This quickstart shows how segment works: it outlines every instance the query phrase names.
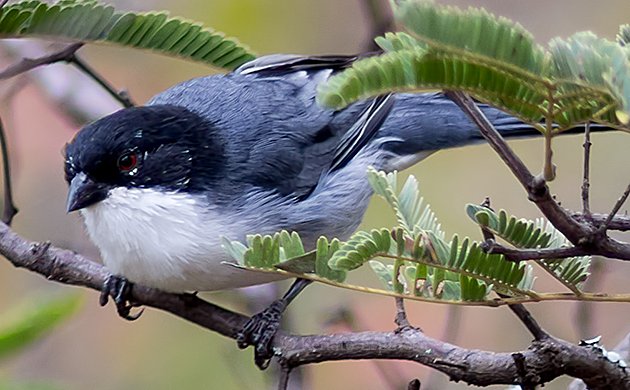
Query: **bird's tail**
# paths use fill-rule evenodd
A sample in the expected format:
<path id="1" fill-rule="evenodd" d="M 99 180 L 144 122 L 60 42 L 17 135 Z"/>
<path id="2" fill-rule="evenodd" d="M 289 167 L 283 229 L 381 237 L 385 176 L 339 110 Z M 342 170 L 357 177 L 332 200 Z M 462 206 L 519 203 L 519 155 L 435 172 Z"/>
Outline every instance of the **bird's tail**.
<path id="1" fill-rule="evenodd" d="M 396 158 L 391 159 L 388 168 L 402 170 L 436 151 L 485 142 L 478 128 L 455 103 L 439 92 L 429 94 L 397 94 L 394 107 L 378 134 L 378 138 L 383 138 L 383 148 Z M 532 125 L 524 123 L 516 118 L 496 108 L 480 103 L 479 107 L 501 135 L 507 139 L 516 139 L 540 137 L 541 133 Z M 606 131 L 614 129 L 608 126 L 597 124 L 591 124 L 591 131 Z M 567 130 L 561 134 L 572 134 L 584 132 L 584 125 L 575 128 Z"/>

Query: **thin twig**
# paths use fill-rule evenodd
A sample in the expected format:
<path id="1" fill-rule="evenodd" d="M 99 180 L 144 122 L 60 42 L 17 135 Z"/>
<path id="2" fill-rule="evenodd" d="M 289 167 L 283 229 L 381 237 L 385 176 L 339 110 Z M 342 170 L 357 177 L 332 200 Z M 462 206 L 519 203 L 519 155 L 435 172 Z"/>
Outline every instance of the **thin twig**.
<path id="1" fill-rule="evenodd" d="M 88 64 L 76 55 L 74 55 L 67 61 L 74 65 L 90 77 L 103 88 L 115 99 L 122 104 L 125 108 L 129 108 L 135 106 L 135 104 L 132 100 L 129 95 L 126 91 L 117 91 L 110 83 Z"/>
<path id="2" fill-rule="evenodd" d="M 514 262 L 518 262 L 526 260 L 553 259 L 589 255 L 590 253 L 587 249 L 580 247 L 552 248 L 527 249 L 507 247 L 493 240 L 487 240 L 480 244 L 481 249 L 488 253 L 497 254 L 501 254 L 505 256 L 506 260 Z"/>
<path id="3" fill-rule="evenodd" d="M 18 210 L 14 205 L 13 196 L 12 185 L 8 147 L 7 148 L 6 132 L 0 117 L 0 152 L 2 153 L 3 173 L 3 184 L 4 188 L 3 195 L 3 201 L 4 199 L 1 221 L 10 226 L 14 216 L 17 214 Z"/>
<path id="4" fill-rule="evenodd" d="M 395 299 L 397 312 L 396 313 L 395 322 L 399 330 L 402 330 L 411 327 L 410 323 L 409 323 L 408 319 L 404 305 L 404 301 L 401 297 L 396 297 Z"/>
<path id="5" fill-rule="evenodd" d="M 607 231 L 610 224 L 612 220 L 617 213 L 625 202 L 630 194 L 630 185 L 629 183 L 625 190 L 620 198 L 619 198 L 603 224 L 598 228 L 598 233 L 603 234 Z"/>
<path id="6" fill-rule="evenodd" d="M 75 54 L 84 44 L 80 42 L 71 44 L 60 50 L 51 54 L 36 58 L 24 58 L 16 64 L 11 65 L 0 72 L 0 80 L 4 80 L 26 72 L 38 67 L 64 61 L 67 62 L 73 58 Z"/>
<path id="7" fill-rule="evenodd" d="M 590 207 L 589 193 L 590 185 L 590 152 L 592 144 L 590 140 L 590 122 L 585 123 L 585 138 L 583 146 L 584 150 L 583 173 L 583 183 L 581 189 L 582 200 L 583 208 L 583 212 L 586 217 L 589 218 L 591 214 Z"/>
<path id="8" fill-rule="evenodd" d="M 282 365 L 280 369 L 279 375 L 278 390 L 287 390 L 290 378 L 291 371 L 291 367 Z"/>
<path id="9" fill-rule="evenodd" d="M 550 338 L 550 335 L 544 331 L 523 304 L 517 304 L 513 305 L 509 305 L 510 310 L 513 312 L 526 327 L 534 337 L 535 341 L 541 341 Z M 506 296 L 502 294 L 498 294 L 499 296 L 506 297 Z"/>

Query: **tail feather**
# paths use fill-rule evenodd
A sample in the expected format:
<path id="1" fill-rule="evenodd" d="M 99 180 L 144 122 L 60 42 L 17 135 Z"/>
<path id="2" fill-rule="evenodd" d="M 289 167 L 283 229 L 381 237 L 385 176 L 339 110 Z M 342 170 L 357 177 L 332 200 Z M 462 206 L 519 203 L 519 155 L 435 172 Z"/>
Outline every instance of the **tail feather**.
<path id="1" fill-rule="evenodd" d="M 439 150 L 481 143 L 485 141 L 478 128 L 455 103 L 441 93 L 431 93 L 427 94 L 396 94 L 396 103 L 392 111 L 380 130 L 377 138 L 384 139 L 383 148 L 394 156 L 391 162 L 391 169 L 403 169 L 434 152 Z M 483 103 L 478 103 L 480 108 L 502 136 L 508 139 L 515 139 L 540 137 L 541 133 L 532 125 L 524 123 L 516 118 L 500 110 Z M 591 124 L 591 131 L 607 131 L 613 129 L 605 125 Z M 573 134 L 583 132 L 585 127 L 580 125 L 561 134 Z"/>

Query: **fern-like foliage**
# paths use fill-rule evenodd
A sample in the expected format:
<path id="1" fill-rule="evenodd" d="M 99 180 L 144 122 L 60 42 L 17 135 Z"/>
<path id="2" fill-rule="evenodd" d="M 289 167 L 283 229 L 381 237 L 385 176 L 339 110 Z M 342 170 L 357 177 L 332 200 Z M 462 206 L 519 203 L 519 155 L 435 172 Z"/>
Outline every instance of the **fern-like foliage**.
<path id="1" fill-rule="evenodd" d="M 551 61 L 550 76 L 556 80 L 556 108 L 561 115 L 554 118 L 560 124 L 569 124 L 583 122 L 593 118 L 603 122 L 614 123 L 617 119 L 615 114 L 619 111 L 612 108 L 619 108 L 623 112 L 628 110 L 626 99 L 623 92 L 623 86 L 628 75 L 615 72 L 630 72 L 626 57 L 630 52 L 617 43 L 601 38 L 590 32 L 582 32 L 575 34 L 566 40 L 555 39 L 550 42 Z M 617 62 L 620 57 L 626 59 L 620 63 Z"/>
<path id="2" fill-rule="evenodd" d="M 370 232 L 358 231 L 334 253 L 329 262 L 331 268 L 339 270 L 352 270 L 358 268 L 366 262 L 380 254 L 389 254 L 392 245 L 391 232 L 387 229 L 379 230 L 375 229 Z"/>
<path id="3" fill-rule="evenodd" d="M 543 220 L 531 221 L 510 216 L 505 210 L 500 210 L 498 214 L 488 208 L 476 205 L 467 205 L 467 214 L 478 224 L 517 248 L 558 248 L 570 246 L 570 242 L 556 229 L 549 223 Z M 586 280 L 589 275 L 589 268 L 591 260 L 590 256 L 581 256 L 562 259 L 547 259 L 536 261 L 539 265 L 573 291 L 579 293 L 579 285 Z"/>
<path id="4" fill-rule="evenodd" d="M 398 176 L 396 172 L 385 173 L 370 167 L 368 170 L 368 180 L 375 193 L 385 199 L 396 214 L 398 223 L 409 235 L 413 236 L 418 234 L 422 231 L 431 231 L 438 236 L 443 238 L 444 234 L 435 214 L 419 194 L 418 182 L 413 175 L 409 176 L 399 193 L 396 192 Z"/>
<path id="5" fill-rule="evenodd" d="M 503 255 L 487 253 L 473 240 L 455 235 L 448 241 L 435 215 L 419 194 L 418 182 L 411 176 L 399 187 L 397 172 L 385 173 L 369 168 L 368 176 L 375 193 L 388 203 L 398 219 L 398 227 L 355 232 L 347 242 L 320 237 L 312 250 L 306 250 L 298 234 L 284 231 L 270 235 L 249 235 L 244 243 L 223 239 L 223 247 L 237 262 L 235 266 L 248 269 L 306 278 L 350 289 L 427 301 L 493 305 L 495 301 L 487 298 L 494 291 L 516 302 L 545 300 L 544 295 L 533 290 L 535 278 L 532 266 L 526 262 L 508 261 Z M 483 228 L 518 248 L 557 248 L 569 245 L 566 239 L 548 223 L 528 221 L 511 216 L 505 211 L 496 212 L 481 206 L 467 205 L 467 214 Z M 576 257 L 565 259 L 543 259 L 535 262 L 570 289 L 576 297 L 583 299 L 588 295 L 580 291 L 579 286 L 588 276 L 590 257 Z M 386 288 L 382 290 L 349 284 L 346 280 L 347 273 L 367 263 Z M 551 294 L 553 298 L 566 297 L 560 294 Z"/>
<path id="6" fill-rule="evenodd" d="M 306 251 L 298 234 L 284 231 L 271 235 L 254 235 L 247 237 L 246 244 L 225 239 L 223 243 L 226 250 L 237 262 L 236 266 L 267 272 L 284 272 L 288 275 L 305 277 L 351 288 L 366 289 L 357 287 L 350 287 L 345 282 L 347 272 L 368 264 L 390 292 L 402 296 L 415 297 L 427 300 L 484 302 L 490 292 L 494 290 L 513 297 L 537 297 L 532 288 L 534 279 L 530 266 L 507 261 L 500 255 L 484 253 L 475 242 L 455 236 L 449 241 L 445 240 L 445 236 L 435 215 L 419 194 L 418 182 L 412 175 L 398 189 L 398 176 L 396 172 L 386 174 L 369 168 L 368 178 L 376 194 L 385 199 L 396 215 L 399 226 L 391 229 L 383 228 L 357 232 L 345 243 L 320 237 L 314 250 Z"/>
<path id="7" fill-rule="evenodd" d="M 410 176 L 399 191 L 396 171 L 387 174 L 370 168 L 368 172 L 369 181 L 377 195 L 386 200 L 395 213 L 400 227 L 392 230 L 385 229 L 368 232 L 358 232 L 333 255 L 329 264 L 331 268 L 349 271 L 367 262 L 386 287 L 396 292 L 435 299 L 482 301 L 492 289 L 514 296 L 534 294 L 531 290 L 534 281 L 530 266 L 507 261 L 503 256 L 484 253 L 477 244 L 466 238 L 460 243 L 458 236 L 447 242 L 434 214 L 419 195 L 418 183 L 414 177 Z M 388 259 L 395 264 L 385 264 L 383 259 Z"/>
<path id="8" fill-rule="evenodd" d="M 394 8 L 395 16 L 420 40 L 431 46 L 446 51 L 457 51 L 474 53 L 498 68 L 509 68 L 509 64 L 533 74 L 541 74 L 544 67 L 545 54 L 543 49 L 535 43 L 532 35 L 519 25 L 505 18 L 498 18 L 482 9 L 473 8 L 463 11 L 454 7 L 436 7 L 431 2 L 403 1 L 400 6 Z"/>
<path id="9" fill-rule="evenodd" d="M 232 69 L 254 58 L 247 48 L 232 38 L 226 38 L 223 34 L 204 27 L 200 24 L 182 19 L 169 17 L 166 12 L 151 12 L 145 13 L 116 11 L 114 7 L 91 0 L 62 0 L 52 4 L 41 1 L 26 1 L 5 5 L 0 11 L 0 38 L 40 37 L 90 42 L 100 42 L 145 49 L 202 62 L 222 68 Z"/>
<path id="10" fill-rule="evenodd" d="M 538 262 L 543 268 L 557 276 L 557 278 L 575 292 L 579 294 L 579 289 L 590 275 L 591 256 L 578 256 L 562 259 L 544 259 Z M 537 218 L 536 223 L 537 227 L 542 229 L 546 233 L 550 235 L 550 239 L 547 248 L 558 248 L 571 246 L 571 244 L 562 233 L 557 230 L 552 224 L 545 220 Z"/>
<path id="11" fill-rule="evenodd" d="M 470 8 L 465 11 L 452 7 L 435 6 L 431 1 L 401 0 L 394 5 L 395 16 L 410 33 L 390 33 L 376 40 L 386 53 L 359 61 L 349 69 L 336 75 L 320 88 L 318 97 L 322 103 L 337 108 L 343 107 L 358 99 L 393 91 L 415 91 L 439 89 L 454 89 L 466 91 L 480 100 L 500 108 L 537 127 L 549 137 L 579 123 L 591 120 L 622 128 L 628 121 L 630 110 L 630 48 L 626 45 L 629 28 L 622 27 L 617 43 L 596 37 L 589 33 L 577 34 L 567 40 L 553 40 L 548 51 L 536 44 L 530 33 L 519 25 L 507 19 L 494 16 L 481 9 Z M 548 120 L 542 125 L 542 119 Z"/>
<path id="12" fill-rule="evenodd" d="M 315 250 L 306 252 L 301 239 L 297 232 L 290 233 L 284 230 L 272 235 L 251 235 L 246 238 L 246 245 L 238 241 L 223 237 L 222 244 L 226 252 L 237 261 L 236 266 L 249 269 L 270 272 L 286 271 L 296 275 L 305 274 L 312 274 L 324 279 L 341 282 L 346 278 L 346 271 L 333 269 L 328 265 L 330 258 L 340 249 L 340 243 L 338 239 L 329 240 L 325 237 L 320 237 L 317 242 Z"/>

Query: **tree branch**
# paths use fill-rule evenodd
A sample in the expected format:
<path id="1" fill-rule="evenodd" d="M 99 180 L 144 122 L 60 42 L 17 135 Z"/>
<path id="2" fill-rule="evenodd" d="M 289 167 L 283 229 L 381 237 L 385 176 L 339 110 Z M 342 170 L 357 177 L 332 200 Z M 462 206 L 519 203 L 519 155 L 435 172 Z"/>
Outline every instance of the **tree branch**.
<path id="1" fill-rule="evenodd" d="M 604 223 L 609 220 L 608 214 L 590 214 L 590 216 L 583 213 L 573 213 L 571 215 L 573 219 L 580 223 L 587 223 L 591 222 L 595 225 L 600 225 Z M 608 224 L 608 230 L 625 231 L 630 231 L 630 216 L 626 215 L 615 215 Z"/>
<path id="2" fill-rule="evenodd" d="M 133 107 L 135 104 L 126 91 L 118 91 L 104 78 L 89 65 L 76 55 L 77 51 L 85 44 L 81 42 L 71 44 L 60 50 L 50 54 L 35 58 L 24 58 L 18 62 L 0 71 L 0 80 L 4 80 L 29 71 L 38 67 L 48 65 L 59 62 L 66 62 L 74 65 L 99 85 L 124 107 Z"/>
<path id="3" fill-rule="evenodd" d="M 67 46 L 62 50 L 37 58 L 24 58 L 15 64 L 9 66 L 0 72 L 0 80 L 5 80 L 38 67 L 64 61 L 68 62 L 73 58 L 75 54 L 84 44 L 80 42 L 78 43 L 74 43 Z"/>
<path id="4" fill-rule="evenodd" d="M 407 328 L 403 331 L 379 332 L 363 332 L 326 335 L 297 336 L 281 332 L 275 338 L 274 347 L 282 366 L 295 368 L 302 365 L 327 361 L 354 359 L 392 359 L 413 361 L 436 369 L 446 374 L 453 380 L 482 386 L 493 384 L 513 384 L 519 376 L 512 354 L 488 352 L 463 348 L 433 339 L 412 328 Z M 622 369 L 605 359 L 595 350 L 578 346 L 550 337 L 543 340 L 534 342 L 526 351 L 517 352 L 523 355 L 525 367 L 530 377 L 538 378 L 537 383 L 544 383 L 564 374 L 584 379 L 591 388 L 630 388 L 630 379 Z M 100 290 L 109 274 L 104 267 L 70 251 L 54 247 L 48 244 L 30 242 L 17 235 L 6 224 L 0 223 L 0 252 L 17 267 L 22 267 L 38 273 L 50 280 Z M 238 330 L 245 324 L 247 317 L 227 310 L 207 302 L 191 294 L 173 294 L 141 286 L 135 286 L 132 293 L 133 302 L 166 311 L 228 337 L 234 338 Z"/>
<path id="5" fill-rule="evenodd" d="M 481 133 L 489 144 L 506 164 L 527 192 L 529 200 L 533 201 L 545 217 L 574 245 L 588 250 L 589 254 L 624 260 L 630 260 L 630 245 L 616 240 L 609 237 L 597 227 L 589 223 L 581 223 L 572 218 L 570 214 L 558 204 L 552 195 L 544 179 L 540 176 L 533 176 L 523 162 L 513 151 L 467 93 L 459 91 L 447 91 L 445 95 L 452 99 L 479 128 Z"/>

